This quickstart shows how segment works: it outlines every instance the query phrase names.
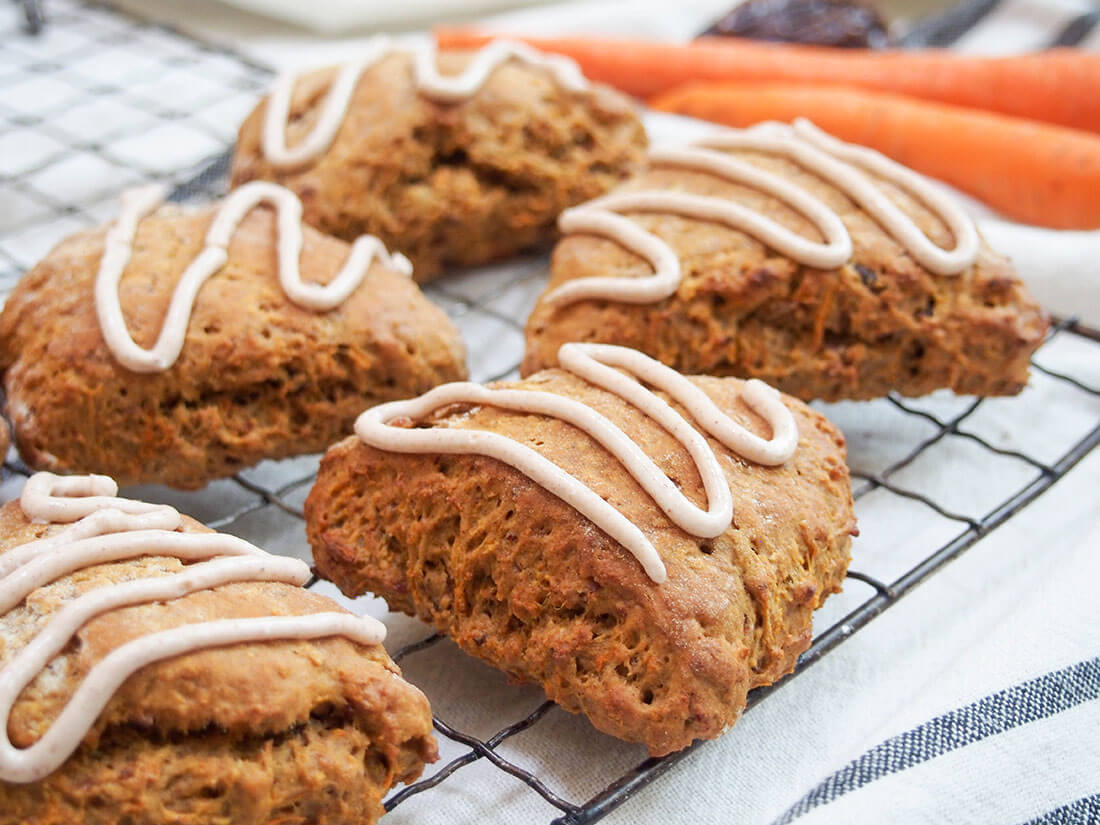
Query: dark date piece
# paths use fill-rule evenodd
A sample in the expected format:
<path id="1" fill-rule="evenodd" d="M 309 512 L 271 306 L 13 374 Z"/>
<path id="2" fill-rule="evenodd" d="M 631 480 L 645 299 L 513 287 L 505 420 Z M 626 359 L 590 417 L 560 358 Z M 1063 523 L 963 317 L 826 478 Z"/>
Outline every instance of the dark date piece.
<path id="1" fill-rule="evenodd" d="M 868 4 L 846 0 L 749 0 L 735 8 L 706 31 L 704 35 L 733 36 L 763 40 L 855 48 L 884 48 L 891 44 L 886 24 L 876 10 Z"/>

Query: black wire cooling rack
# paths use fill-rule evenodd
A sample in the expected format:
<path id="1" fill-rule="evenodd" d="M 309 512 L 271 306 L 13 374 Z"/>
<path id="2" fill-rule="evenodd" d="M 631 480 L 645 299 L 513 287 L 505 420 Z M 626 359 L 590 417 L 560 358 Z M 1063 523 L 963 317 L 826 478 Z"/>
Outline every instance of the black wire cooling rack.
<path id="1" fill-rule="evenodd" d="M 153 180 L 167 184 L 177 201 L 202 201 L 224 192 L 230 147 L 238 124 L 270 80 L 269 70 L 225 49 L 209 46 L 153 23 L 137 21 L 77 0 L 53 0 L 42 32 L 31 37 L 14 3 L 0 22 L 0 182 L 5 188 L 0 222 L 0 292 L 6 295 L 16 279 L 65 234 L 112 218 L 120 189 Z M 865 525 L 892 507 L 908 507 L 912 518 L 939 520 L 941 538 L 891 560 L 887 574 L 860 572 L 878 544 L 873 532 L 857 541 L 839 614 L 832 599 L 834 621 L 818 632 L 791 676 L 749 695 L 750 711 L 1047 490 L 1100 442 L 1100 334 L 1067 319 L 1057 324 L 1033 361 L 1033 382 L 1019 399 L 960 398 L 942 393 L 919 401 L 894 398 L 822 407 L 847 435 L 858 518 Z M 436 715 L 434 723 L 447 755 L 418 782 L 389 794 L 384 806 L 390 811 L 447 783 L 472 763 L 490 764 L 548 803 L 552 825 L 579 825 L 599 820 L 705 743 L 662 758 L 633 758 L 629 766 L 592 794 L 563 789 L 552 765 L 538 767 L 505 748 L 521 734 L 538 735 L 555 706 L 546 701 L 485 737 Z M 427 294 L 446 309 L 466 338 L 473 380 L 486 381 L 515 374 L 523 348 L 522 323 L 545 281 L 546 259 L 536 256 L 509 265 L 459 275 L 428 286 Z M 129 493 L 174 504 L 216 528 L 233 532 L 277 551 L 306 556 L 301 504 L 316 474 L 316 456 L 260 466 L 193 495 L 147 487 Z M 945 489 L 976 482 L 991 488 L 976 512 L 956 512 Z M 420 627 L 428 635 L 395 651 L 398 662 L 444 649 L 448 643 Z M 0 494 L 13 499 L 29 470 L 13 456 Z M 1063 414 L 1056 427 L 1041 427 L 1053 403 Z M 423 685 L 437 706 L 449 685 Z"/>

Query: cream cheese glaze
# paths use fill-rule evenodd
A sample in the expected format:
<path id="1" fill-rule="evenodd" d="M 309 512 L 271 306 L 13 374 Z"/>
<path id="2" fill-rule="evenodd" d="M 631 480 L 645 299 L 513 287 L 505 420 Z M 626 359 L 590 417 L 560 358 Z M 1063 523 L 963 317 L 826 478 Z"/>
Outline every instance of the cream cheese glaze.
<path id="1" fill-rule="evenodd" d="M 171 507 L 118 498 L 116 484 L 106 476 L 61 477 L 39 472 L 26 483 L 20 502 L 26 516 L 36 523 L 67 523 L 72 525 L 49 537 L 24 544 L 0 555 L 0 614 L 6 614 L 38 588 L 89 566 L 146 556 L 171 556 L 189 563 L 178 573 L 117 583 L 92 589 L 63 605 L 28 644 L 8 659 L 0 670 L 0 780 L 17 784 L 38 781 L 58 768 L 73 753 L 113 695 L 128 677 L 148 664 L 202 649 L 251 642 L 343 636 L 366 646 L 382 643 L 385 627 L 373 618 L 334 612 L 307 615 L 211 620 L 142 636 L 121 645 L 93 666 L 48 731 L 29 748 L 15 748 L 8 735 L 8 719 L 20 694 L 63 648 L 82 626 L 100 614 L 128 606 L 166 601 L 233 582 L 280 582 L 302 586 L 310 577 L 309 567 L 300 560 L 271 555 L 241 539 L 220 533 L 183 533 L 181 515 Z"/>
<path id="2" fill-rule="evenodd" d="M 286 131 L 292 94 L 298 76 L 294 73 L 283 74 L 274 83 L 267 102 L 262 135 L 262 149 L 265 157 L 275 168 L 291 168 L 314 160 L 329 148 L 345 118 L 351 98 L 362 74 L 387 56 L 397 53 L 409 54 L 413 60 L 414 82 L 421 95 L 440 102 L 453 103 L 472 96 L 482 87 L 496 68 L 509 60 L 517 60 L 549 71 L 557 83 L 567 90 L 578 93 L 590 87 L 575 62 L 565 57 L 543 54 L 521 43 L 499 40 L 491 42 L 475 54 L 464 71 L 456 75 L 441 75 L 437 69 L 435 45 L 431 42 L 411 42 L 402 44 L 385 37 L 376 37 L 366 46 L 363 55 L 341 67 L 321 106 L 317 121 L 309 133 L 293 147 L 286 146 Z"/>
<path id="3" fill-rule="evenodd" d="M 811 193 L 784 178 L 725 153 L 729 150 L 745 150 L 782 156 L 826 180 L 857 203 L 925 268 L 939 275 L 957 275 L 975 262 L 980 247 L 976 227 L 958 203 L 915 173 L 872 150 L 841 142 L 801 118 L 792 125 L 768 122 L 745 130 L 724 130 L 692 147 L 650 151 L 651 164 L 702 172 L 770 194 L 808 219 L 825 239 L 823 243 L 807 239 L 762 214 L 729 199 L 667 190 L 649 190 L 613 193 L 564 211 L 558 221 L 563 234 L 588 233 L 607 237 L 648 261 L 655 272 L 644 279 L 600 276 L 570 281 L 546 293 L 546 301 L 562 304 L 593 298 L 629 303 L 653 303 L 674 294 L 683 278 L 679 257 L 667 243 L 620 214 L 636 212 L 664 213 L 720 223 L 742 231 L 793 260 L 817 269 L 837 269 L 853 257 L 852 240 L 839 215 Z M 954 248 L 946 250 L 935 245 L 900 208 L 866 175 L 867 171 L 906 190 L 939 216 L 954 238 Z"/>
<path id="4" fill-rule="evenodd" d="M 581 402 L 544 391 L 493 389 L 464 381 L 442 385 L 415 399 L 381 404 L 362 413 L 355 424 L 356 434 L 368 445 L 391 452 L 488 455 L 512 466 L 570 505 L 632 553 L 652 580 L 661 584 L 668 574 L 656 548 L 641 530 L 589 487 L 533 449 L 496 433 L 448 428 L 407 428 L 392 425 L 396 419 L 418 419 L 453 404 L 479 404 L 558 418 L 580 428 L 613 454 L 674 523 L 693 536 L 713 538 L 729 529 L 733 516 L 732 495 L 716 454 L 707 441 L 704 432 L 750 461 L 771 466 L 782 464 L 793 455 L 799 434 L 794 419 L 775 389 L 756 379 L 746 382 L 742 398 L 773 430 L 769 440 L 753 434 L 718 408 L 702 390 L 678 372 L 633 349 L 609 344 L 567 343 L 558 350 L 560 367 L 622 398 L 660 424 L 686 448 L 700 472 L 708 505 L 705 511 L 691 503 L 627 434 L 596 410 Z M 690 412 L 694 425 L 642 383 L 661 389 Z"/>
<path id="5" fill-rule="evenodd" d="M 132 246 L 140 220 L 155 210 L 164 200 L 164 190 L 157 186 L 142 187 L 122 193 L 120 216 L 108 231 L 95 285 L 96 310 L 104 340 L 118 362 L 134 372 L 159 372 L 169 369 L 179 357 L 197 294 L 205 282 L 226 265 L 230 240 L 247 214 L 265 202 L 275 208 L 277 217 L 277 258 L 280 283 L 289 300 L 304 308 L 319 312 L 329 311 L 342 303 L 359 287 L 375 257 L 391 269 L 411 276 L 411 263 L 400 253 L 390 255 L 378 237 L 362 236 L 355 241 L 347 259 L 337 276 L 328 285 L 302 282 L 299 264 L 303 242 L 301 202 L 295 192 L 268 182 L 250 182 L 231 192 L 222 202 L 208 230 L 203 250 L 188 266 L 175 287 L 158 340 L 150 350 L 138 345 L 132 338 L 123 315 L 118 292 L 121 277 L 132 255 Z"/>

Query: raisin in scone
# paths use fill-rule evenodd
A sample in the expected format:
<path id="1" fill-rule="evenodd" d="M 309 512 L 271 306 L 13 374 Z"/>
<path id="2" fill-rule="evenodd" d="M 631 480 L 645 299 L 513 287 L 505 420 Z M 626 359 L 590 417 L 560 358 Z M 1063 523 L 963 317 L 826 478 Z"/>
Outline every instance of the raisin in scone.
<path id="1" fill-rule="evenodd" d="M 190 489 L 264 459 L 321 451 L 346 432 L 365 404 L 411 396 L 465 375 L 464 352 L 458 332 L 442 311 L 429 302 L 408 275 L 408 262 L 368 236 L 350 245 L 301 224 L 299 200 L 282 187 L 262 182 L 238 189 L 217 206 L 194 211 L 158 206 L 156 190 L 128 192 L 119 220 L 109 227 L 82 232 L 61 243 L 19 282 L 0 315 L 0 359 L 8 412 L 21 456 L 33 469 L 106 473 L 124 484 L 152 481 Z"/>
<path id="2" fill-rule="evenodd" d="M 420 398 L 369 409 L 356 424 L 357 434 L 329 449 L 306 505 L 307 531 L 318 571 L 348 594 L 377 593 L 394 608 L 420 617 L 453 638 L 460 647 L 521 681 L 537 683 L 564 709 L 586 715 L 597 728 L 662 755 L 724 732 L 742 713 L 748 691 L 786 675 L 810 643 L 812 611 L 841 586 L 855 524 L 843 437 L 821 414 L 757 381 L 681 375 L 635 351 L 606 345 L 568 344 L 560 351 L 564 367 L 545 370 L 518 382 L 445 385 Z"/>
<path id="3" fill-rule="evenodd" d="M 869 399 L 894 391 L 915 397 L 943 387 L 962 394 L 999 395 L 1018 393 L 1027 381 L 1030 356 L 1043 339 L 1049 321 L 1014 273 L 1011 263 L 982 242 L 973 222 L 947 194 L 877 153 L 835 140 L 806 122 L 725 131 L 696 146 L 652 152 L 650 169 L 610 195 L 564 213 L 559 221 L 566 236 L 554 250 L 550 283 L 527 322 L 524 374 L 552 365 L 559 345 L 575 339 L 633 346 L 685 372 L 760 378 L 803 400 Z"/>
<path id="4" fill-rule="evenodd" d="M 644 159 L 645 133 L 630 100 L 608 88 L 589 85 L 571 61 L 541 54 L 519 44 L 495 43 L 478 52 L 444 52 L 380 38 L 369 44 L 361 58 L 342 67 L 282 78 L 241 127 L 231 175 L 235 184 L 260 179 L 276 181 L 297 192 L 304 202 L 306 222 L 344 239 L 368 232 L 411 257 L 418 282 L 437 276 L 443 267 L 478 265 L 553 240 L 557 215 L 565 208 L 601 194 L 635 171 Z"/>
<path id="5" fill-rule="evenodd" d="M 117 486 L 107 477 L 38 475 L 29 480 L 20 499 L 0 508 L 0 710 L 5 721 L 0 746 L 0 825 L 118 825 L 360 825 L 378 820 L 383 796 L 398 781 L 412 781 L 436 755 L 429 705 L 421 691 L 406 683 L 380 643 L 386 631 L 377 620 L 352 615 L 329 600 L 300 588 L 311 574 L 303 561 L 269 555 L 239 538 L 214 532 L 168 507 L 115 497 Z"/>

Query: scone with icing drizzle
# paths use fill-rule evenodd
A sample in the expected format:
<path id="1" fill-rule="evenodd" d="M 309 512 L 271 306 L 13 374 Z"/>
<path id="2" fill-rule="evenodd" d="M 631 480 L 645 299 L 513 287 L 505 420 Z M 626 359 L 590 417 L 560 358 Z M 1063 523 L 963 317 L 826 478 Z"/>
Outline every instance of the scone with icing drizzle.
<path id="1" fill-rule="evenodd" d="M 633 349 L 573 342 L 560 349 L 561 365 L 513 383 L 444 385 L 415 400 L 381 405 L 360 416 L 355 435 L 329 449 L 306 505 L 307 529 L 318 571 L 350 595 L 370 591 L 449 634 L 462 648 L 520 680 L 537 683 L 563 708 L 586 715 L 598 729 L 664 754 L 721 733 L 740 717 L 748 691 L 787 674 L 810 641 L 812 611 L 841 586 L 855 524 L 843 437 L 821 414 L 757 381 L 681 375 Z"/>
<path id="2" fill-rule="evenodd" d="M 321 451 L 346 431 L 364 404 L 407 397 L 465 375 L 464 352 L 457 330 L 411 281 L 408 261 L 367 235 L 350 245 L 301 224 L 301 202 L 285 188 L 262 182 L 240 188 L 216 206 L 195 211 L 163 206 L 155 189 L 134 190 L 124 195 L 120 217 L 110 226 L 78 234 L 61 243 L 18 283 L 0 315 L 0 366 L 16 443 L 24 460 L 35 469 L 110 474 L 123 484 L 152 481 L 190 489 L 264 459 Z"/>
<path id="3" fill-rule="evenodd" d="M 868 149 L 840 142 L 804 121 L 789 126 L 776 123 L 720 132 L 697 146 L 652 151 L 648 170 L 611 194 L 563 213 L 559 224 L 565 236 L 554 251 L 550 284 L 527 321 L 525 375 L 553 364 L 558 347 L 569 340 L 589 340 L 634 347 L 686 372 L 760 378 L 803 400 L 867 399 L 895 391 L 915 397 L 943 387 L 964 394 L 1017 394 L 1027 382 L 1029 359 L 1046 332 L 1048 321 L 1006 260 L 983 243 L 972 220 L 952 198 L 909 170 Z"/>
<path id="4" fill-rule="evenodd" d="M 304 202 L 306 222 L 345 239 L 369 232 L 410 257 L 419 282 L 438 275 L 443 267 L 476 265 L 553 240 L 557 215 L 565 208 L 604 193 L 634 171 L 643 160 L 646 135 L 630 101 L 607 87 L 591 86 L 571 61 L 501 41 L 476 52 L 436 52 L 432 47 L 377 38 L 351 64 L 298 76 L 284 75 L 241 127 L 232 172 L 235 184 L 258 179 L 277 181 L 297 192 Z"/>
<path id="5" fill-rule="evenodd" d="M 116 497 L 117 485 L 104 476 L 61 477 L 42 472 L 29 479 L 21 497 L 0 511 L 0 824 L 49 825 L 56 823 L 167 825 L 322 823 L 333 825 L 372 823 L 382 814 L 381 797 L 398 781 L 411 781 L 436 754 L 428 702 L 420 691 L 406 682 L 380 644 L 386 632 L 378 621 L 348 613 L 329 600 L 300 588 L 311 574 L 303 561 L 270 555 L 239 538 L 214 532 L 169 507 Z"/>

